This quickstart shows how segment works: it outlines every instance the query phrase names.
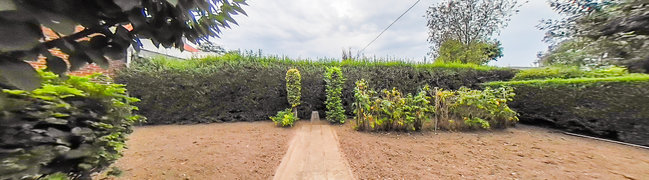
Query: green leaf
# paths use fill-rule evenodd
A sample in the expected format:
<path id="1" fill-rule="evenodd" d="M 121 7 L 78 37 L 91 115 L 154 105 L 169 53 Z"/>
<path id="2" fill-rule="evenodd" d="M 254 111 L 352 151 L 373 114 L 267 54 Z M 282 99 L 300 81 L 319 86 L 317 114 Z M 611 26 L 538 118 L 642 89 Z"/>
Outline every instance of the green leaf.
<path id="1" fill-rule="evenodd" d="M 28 90 L 30 91 L 35 89 L 39 87 L 41 82 L 41 79 L 31 65 L 23 61 L 17 61 L 12 59 L 0 57 L 0 78 L 4 78 L 12 85 L 24 90 Z"/>

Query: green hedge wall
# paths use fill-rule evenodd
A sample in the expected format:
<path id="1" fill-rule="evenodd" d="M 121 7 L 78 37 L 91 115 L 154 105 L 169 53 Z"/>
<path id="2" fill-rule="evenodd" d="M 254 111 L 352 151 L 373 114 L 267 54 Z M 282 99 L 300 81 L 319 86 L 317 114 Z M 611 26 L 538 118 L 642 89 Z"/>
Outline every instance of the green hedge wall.
<path id="1" fill-rule="evenodd" d="M 649 75 L 633 74 L 625 76 L 601 78 L 556 79 L 485 83 L 486 86 L 513 86 L 516 94 L 514 101 L 510 103 L 510 107 L 520 113 L 520 119 L 522 123 L 549 124 L 569 131 L 645 145 L 649 145 Z"/>
<path id="2" fill-rule="evenodd" d="M 448 89 L 456 89 L 462 86 L 477 87 L 483 82 L 510 79 L 515 75 L 515 70 L 473 65 L 451 64 L 411 64 L 400 62 L 371 62 L 349 61 L 340 62 L 324 61 L 298 61 L 273 57 L 264 57 L 235 54 L 227 54 L 223 56 L 184 61 L 163 59 L 143 60 L 136 61 L 131 67 L 117 74 L 116 82 L 127 84 L 130 94 L 141 99 L 139 112 L 147 117 L 149 124 L 182 124 L 239 121 L 251 121 L 266 120 L 277 112 L 291 106 L 286 102 L 285 73 L 289 68 L 298 68 L 302 76 L 302 95 L 301 104 L 298 108 L 298 116 L 303 119 L 309 118 L 311 111 L 319 111 L 319 114 L 325 114 L 325 82 L 323 77 L 326 66 L 340 66 L 346 79 L 343 90 L 343 104 L 348 116 L 352 116 L 352 110 L 354 82 L 362 78 L 367 80 L 376 89 L 385 89 L 396 87 L 407 93 L 412 93 L 427 84 Z"/>

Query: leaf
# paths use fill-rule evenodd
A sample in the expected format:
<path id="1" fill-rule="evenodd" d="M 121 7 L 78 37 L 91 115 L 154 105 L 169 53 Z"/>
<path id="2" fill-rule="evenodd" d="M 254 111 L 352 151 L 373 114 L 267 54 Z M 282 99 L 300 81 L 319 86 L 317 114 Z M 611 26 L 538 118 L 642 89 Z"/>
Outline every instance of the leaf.
<path id="1" fill-rule="evenodd" d="M 64 76 L 68 69 L 67 64 L 60 58 L 55 56 L 51 56 L 46 59 L 47 65 L 47 70 L 51 71 L 54 73 L 59 75 L 60 76 Z"/>
<path id="2" fill-rule="evenodd" d="M 13 1 L 14 0 L 0 0 L 0 11 L 11 11 L 16 10 L 16 6 Z"/>
<path id="3" fill-rule="evenodd" d="M 70 64 L 70 71 L 75 71 L 83 67 L 89 63 L 90 62 L 91 62 L 89 57 L 88 57 L 83 53 L 74 53 L 69 56 L 68 60 Z"/>
<path id="4" fill-rule="evenodd" d="M 4 77 L 10 84 L 24 90 L 28 90 L 30 91 L 35 89 L 39 87 L 41 83 L 41 80 L 37 73 L 31 65 L 23 61 L 19 61 L 7 58 L 0 58 L 0 77 Z"/>
<path id="5" fill-rule="evenodd" d="M 142 3 L 142 1 L 140 0 L 114 0 L 114 3 L 119 6 L 122 10 L 123 11 L 128 11 L 136 7 L 141 7 Z"/>
<path id="6" fill-rule="evenodd" d="M 174 6 L 176 6 L 178 4 L 178 0 L 168 0 L 166 1 Z"/>
<path id="7" fill-rule="evenodd" d="M 0 52 L 18 51 L 22 51 L 31 49 L 40 44 L 40 40 L 43 36 L 39 24 L 34 22 L 21 22 L 10 20 L 3 19 L 3 17 L 0 17 L 0 38 Z"/>

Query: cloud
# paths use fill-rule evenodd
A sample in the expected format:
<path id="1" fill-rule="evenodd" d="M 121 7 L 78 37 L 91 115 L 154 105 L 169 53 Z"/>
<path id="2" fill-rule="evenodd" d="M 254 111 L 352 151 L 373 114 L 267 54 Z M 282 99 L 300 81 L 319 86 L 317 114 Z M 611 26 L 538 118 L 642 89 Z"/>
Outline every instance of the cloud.
<path id="1" fill-rule="evenodd" d="M 224 31 L 221 39 L 213 40 L 227 49 L 255 50 L 260 49 L 269 54 L 286 55 L 291 57 L 312 58 L 326 57 L 340 58 L 342 49 L 352 48 L 354 52 L 362 48 L 373 39 L 396 18 L 415 2 L 415 0 L 402 1 L 372 0 L 284 0 L 280 1 L 249 1 L 249 6 L 244 7 L 249 16 L 236 16 L 235 18 L 240 25 Z M 389 56 L 417 60 L 422 59 L 428 51 L 426 20 L 424 16 L 427 8 L 440 0 L 423 0 L 364 51 L 365 55 L 382 57 Z M 498 65 L 530 65 L 537 51 L 544 50 L 545 46 L 541 41 L 543 33 L 534 31 L 534 27 L 542 17 L 549 16 L 547 12 L 552 12 L 543 0 L 543 3 L 534 2 L 527 5 L 523 8 L 520 14 L 514 17 L 508 28 L 503 30 L 503 35 L 499 37 L 503 43 L 505 50 L 505 57 L 494 64 Z M 539 11 L 544 8 L 548 11 Z"/>

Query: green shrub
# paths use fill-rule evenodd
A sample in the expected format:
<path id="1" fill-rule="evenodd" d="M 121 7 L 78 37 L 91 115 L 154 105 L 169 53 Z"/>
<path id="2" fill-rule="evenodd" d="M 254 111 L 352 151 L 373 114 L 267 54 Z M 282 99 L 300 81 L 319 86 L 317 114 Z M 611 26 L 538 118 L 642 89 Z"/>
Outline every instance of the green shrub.
<path id="1" fill-rule="evenodd" d="M 235 54 L 228 54 L 221 56 L 189 60 L 157 59 L 134 60 L 130 67 L 118 72 L 115 80 L 119 83 L 126 84 L 131 95 L 143 99 L 138 104 L 141 114 L 149 118 L 148 124 L 188 124 L 199 123 L 266 120 L 277 112 L 291 106 L 287 101 L 286 83 L 284 78 L 287 69 L 299 68 L 302 86 L 300 104 L 297 108 L 299 118 L 308 119 L 313 111 L 317 111 L 321 114 L 326 114 L 326 84 L 322 77 L 327 67 L 340 67 L 345 78 L 342 94 L 342 104 L 347 116 L 353 116 L 351 106 L 354 100 L 354 82 L 364 78 L 377 89 L 386 89 L 398 86 L 403 93 L 417 93 L 419 88 L 427 84 L 448 89 L 457 89 L 461 87 L 478 88 L 480 83 L 499 80 L 510 80 L 514 75 L 515 70 L 470 64 L 449 63 L 419 64 L 400 62 L 340 61 L 323 60 L 319 61 L 297 60 L 269 56 L 263 57 L 259 56 Z"/>
<path id="2" fill-rule="evenodd" d="M 544 79 L 558 78 L 563 79 L 571 78 L 590 77 L 610 77 L 623 76 L 629 74 L 626 68 L 614 66 L 601 68 L 590 70 L 586 70 L 576 66 L 562 66 L 554 65 L 556 66 L 551 66 L 531 69 L 523 70 L 517 73 L 513 80 L 521 80 Z"/>
<path id="3" fill-rule="evenodd" d="M 276 116 L 270 118 L 275 124 L 283 127 L 291 126 L 292 127 L 297 119 L 291 109 L 292 108 L 288 108 L 286 109 L 278 112 Z"/>
<path id="4" fill-rule="evenodd" d="M 286 73 L 286 78 L 285 76 L 286 83 L 287 99 L 289 104 L 291 104 L 291 108 L 292 108 L 295 115 L 296 117 L 297 115 L 297 106 L 300 105 L 301 93 L 302 86 L 301 83 L 301 77 L 300 73 L 298 69 L 292 68 L 293 69 L 289 69 Z"/>
<path id="5" fill-rule="evenodd" d="M 451 91 L 435 88 L 431 91 L 430 87 L 424 86 L 417 95 L 408 94 L 404 96 L 394 88 L 390 90 L 383 90 L 379 97 L 375 91 L 368 88 L 367 84 L 364 80 L 356 81 L 355 98 L 354 111 L 356 115 L 354 128 L 358 130 L 412 130 L 417 131 L 422 129 L 424 124 L 434 116 L 434 127 L 450 130 L 482 128 L 489 129 L 493 127 L 504 128 L 513 125 L 517 120 L 517 113 L 508 107 L 507 103 L 514 95 L 511 88 L 500 88 L 496 89 L 486 88 L 482 90 L 473 90 L 463 87 L 456 91 Z"/>
<path id="6" fill-rule="evenodd" d="M 327 109 L 326 114 L 326 119 L 332 123 L 345 123 L 346 116 L 345 114 L 345 110 L 342 104 L 342 94 L 344 82 L 345 80 L 341 70 L 339 67 L 326 67 L 324 78 L 326 85 L 326 99 L 325 104 Z"/>
<path id="7" fill-rule="evenodd" d="M 513 109 L 520 113 L 521 122 L 547 124 L 570 131 L 645 145 L 649 145 L 649 98 L 649 75 L 639 74 L 630 74 L 625 76 L 601 78 L 584 78 L 536 80 L 486 83 L 485 86 L 494 87 L 509 86 L 514 87 L 516 96 L 510 104 Z"/>
<path id="8" fill-rule="evenodd" d="M 102 77 L 95 75 L 84 77 L 71 76 L 66 80 L 61 80 L 54 73 L 38 71 L 43 80 L 40 88 L 30 91 L 3 89 L 0 95 L 0 179 L 34 179 L 49 175 L 54 178 L 66 175 L 74 179 L 89 179 L 91 173 L 100 172 L 122 156 L 121 152 L 125 147 L 126 136 L 132 131 L 132 124 L 144 119 L 132 113 L 138 108 L 130 104 L 139 100 L 128 96 L 123 85 L 106 82 L 101 82 Z"/>

